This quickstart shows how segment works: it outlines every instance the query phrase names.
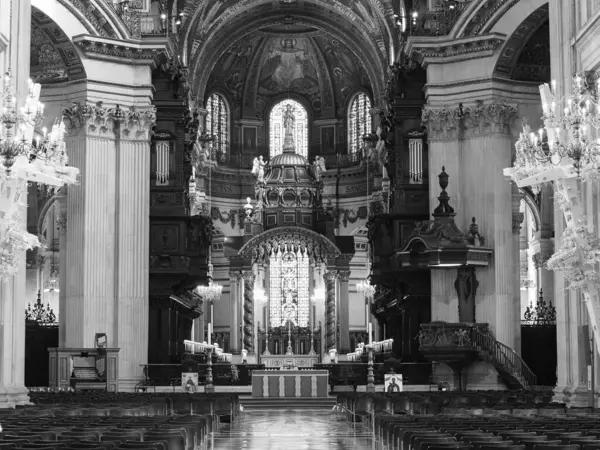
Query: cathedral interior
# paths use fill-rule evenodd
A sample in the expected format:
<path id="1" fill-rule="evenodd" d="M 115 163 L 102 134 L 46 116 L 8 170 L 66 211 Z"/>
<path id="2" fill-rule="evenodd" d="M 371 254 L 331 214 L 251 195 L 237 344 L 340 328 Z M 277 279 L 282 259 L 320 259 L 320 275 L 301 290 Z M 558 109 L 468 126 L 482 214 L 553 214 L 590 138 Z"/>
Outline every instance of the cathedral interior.
<path id="1" fill-rule="evenodd" d="M 599 0 L 0 0 L 0 69 L 5 75 L 0 105 L 0 321 L 0 419 L 17 449 L 61 439 L 40 432 L 25 443 L 15 436 L 25 417 L 69 415 L 117 417 L 127 429 L 126 416 L 156 416 L 162 427 L 197 426 L 186 448 L 405 448 L 415 445 L 405 430 L 416 416 L 459 412 L 479 430 L 492 429 L 489 410 L 508 408 L 502 427 L 517 427 L 522 414 L 553 427 L 544 410 L 563 411 L 564 433 L 581 433 L 565 413 L 574 409 L 589 414 L 580 422 L 595 426 L 600 384 L 600 255 L 599 222 L 600 115 Z M 585 444 L 531 429 L 558 449 Z M 121 441 L 163 439 L 148 427 L 137 438 L 114 431 Z M 72 428 L 72 449 L 92 436 Z M 141 400 L 145 412 L 125 413 Z M 250 444 L 235 440 L 246 433 L 254 437 Z M 478 447 L 461 438 L 452 446 Z M 482 409 L 485 427 L 472 418 Z M 302 408 L 321 410 L 310 417 Z"/>

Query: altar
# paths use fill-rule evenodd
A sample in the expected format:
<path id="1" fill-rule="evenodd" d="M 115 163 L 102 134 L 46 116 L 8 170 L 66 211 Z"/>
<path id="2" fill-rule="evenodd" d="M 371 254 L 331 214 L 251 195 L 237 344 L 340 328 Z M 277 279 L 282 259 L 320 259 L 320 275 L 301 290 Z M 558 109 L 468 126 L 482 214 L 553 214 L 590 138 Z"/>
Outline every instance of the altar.
<path id="1" fill-rule="evenodd" d="M 301 368 L 310 368 L 319 363 L 319 356 L 315 354 L 313 355 L 272 355 L 260 355 L 260 363 L 265 365 L 265 367 L 272 368 L 292 367 Z"/>
<path id="2" fill-rule="evenodd" d="M 307 397 L 328 397 L 328 382 L 329 372 L 325 370 L 256 370 L 252 372 L 252 396 L 256 398 Z"/>

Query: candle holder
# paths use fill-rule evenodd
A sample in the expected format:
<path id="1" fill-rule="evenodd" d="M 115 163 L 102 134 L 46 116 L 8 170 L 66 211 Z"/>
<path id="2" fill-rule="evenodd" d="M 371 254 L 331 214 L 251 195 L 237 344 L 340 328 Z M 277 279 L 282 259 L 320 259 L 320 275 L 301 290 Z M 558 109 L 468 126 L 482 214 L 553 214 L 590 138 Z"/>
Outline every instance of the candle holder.
<path id="1" fill-rule="evenodd" d="M 314 331 L 311 326 L 310 340 L 311 344 L 310 345 L 310 350 L 308 354 L 308 355 L 312 356 L 316 355 L 316 353 L 314 349 Z"/>
<path id="2" fill-rule="evenodd" d="M 375 392 L 375 388 L 374 365 L 374 360 L 373 355 L 374 351 L 373 346 L 369 344 L 366 346 L 368 353 L 368 366 L 367 381 L 366 392 Z"/>
<path id="3" fill-rule="evenodd" d="M 268 328 L 265 333 L 265 342 L 266 342 L 265 346 L 265 350 L 263 353 L 263 355 L 271 355 L 270 351 L 269 350 L 269 335 Z"/>
<path id="4" fill-rule="evenodd" d="M 213 380 L 212 365 L 212 355 L 213 347 L 208 345 L 207 350 L 207 370 L 206 377 L 205 392 L 214 390 Z"/>

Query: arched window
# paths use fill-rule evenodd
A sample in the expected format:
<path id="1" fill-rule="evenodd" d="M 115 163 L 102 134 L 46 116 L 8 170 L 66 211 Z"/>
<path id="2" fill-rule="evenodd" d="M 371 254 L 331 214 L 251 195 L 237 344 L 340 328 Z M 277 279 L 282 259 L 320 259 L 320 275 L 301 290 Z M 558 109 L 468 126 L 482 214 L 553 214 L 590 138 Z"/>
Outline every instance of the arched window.
<path id="1" fill-rule="evenodd" d="M 309 256 L 304 252 L 285 251 L 287 252 L 275 252 L 270 256 L 269 273 L 270 324 L 273 327 L 285 326 L 290 320 L 294 326 L 306 327 L 309 323 Z"/>
<path id="2" fill-rule="evenodd" d="M 214 93 L 209 98 L 206 105 L 207 114 L 206 119 L 206 132 L 210 135 L 214 136 L 213 148 L 217 155 L 227 154 L 229 133 L 229 113 L 226 102 L 221 95 Z"/>
<path id="3" fill-rule="evenodd" d="M 308 157 L 308 115 L 306 110 L 298 101 L 287 99 L 276 104 L 271 111 L 269 118 L 270 154 L 270 158 L 282 153 L 286 130 L 284 122 L 284 115 L 288 106 L 291 106 L 291 113 L 293 117 L 293 142 L 295 146 L 295 152 L 305 157 Z"/>
<path id="4" fill-rule="evenodd" d="M 365 134 L 370 134 L 372 131 L 372 121 L 370 112 L 371 108 L 371 102 L 367 94 L 361 92 L 354 96 L 353 100 L 351 101 L 348 113 L 348 150 L 350 154 L 357 153 L 359 152 L 363 145 L 362 138 Z"/>

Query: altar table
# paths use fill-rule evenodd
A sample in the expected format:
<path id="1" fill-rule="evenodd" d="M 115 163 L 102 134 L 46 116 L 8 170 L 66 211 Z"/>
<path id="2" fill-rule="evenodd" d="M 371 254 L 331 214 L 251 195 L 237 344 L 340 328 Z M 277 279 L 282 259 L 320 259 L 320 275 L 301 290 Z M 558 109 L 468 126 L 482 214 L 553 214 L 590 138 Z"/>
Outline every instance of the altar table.
<path id="1" fill-rule="evenodd" d="M 277 368 L 286 366 L 293 367 L 309 368 L 319 363 L 319 355 L 260 355 L 260 362 L 269 368 Z"/>
<path id="2" fill-rule="evenodd" d="M 255 370 L 252 373 L 252 396 L 264 398 L 273 397 L 328 397 L 328 380 L 329 372 L 325 370 Z"/>

